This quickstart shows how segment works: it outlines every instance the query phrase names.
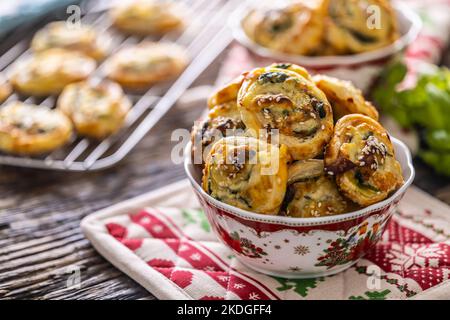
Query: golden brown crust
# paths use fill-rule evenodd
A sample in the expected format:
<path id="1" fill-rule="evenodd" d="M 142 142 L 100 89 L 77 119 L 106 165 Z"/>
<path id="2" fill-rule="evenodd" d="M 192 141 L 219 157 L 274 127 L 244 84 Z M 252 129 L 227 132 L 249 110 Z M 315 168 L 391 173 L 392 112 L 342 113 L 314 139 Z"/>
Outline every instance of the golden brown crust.
<path id="1" fill-rule="evenodd" d="M 0 109 L 0 150 L 8 153 L 28 155 L 44 154 L 53 151 L 68 142 L 72 134 L 72 126 L 70 120 L 61 112 L 57 110 L 52 110 L 46 107 L 27 104 L 20 102 L 13 102 Z"/>
<path id="2" fill-rule="evenodd" d="M 242 26 L 248 37 L 257 43 L 269 48 L 283 52 L 304 55 L 308 55 L 315 54 L 321 43 L 323 37 L 324 27 L 323 20 L 326 14 L 326 7 L 323 1 L 319 0 L 315 4 L 305 1 L 301 2 L 291 3 L 282 8 L 256 9 L 251 11 L 243 20 Z"/>
<path id="3" fill-rule="evenodd" d="M 286 53 L 311 56 L 318 55 L 332 55 L 349 54 L 370 51 L 389 45 L 398 39 L 398 31 L 395 13 L 389 2 L 385 0 L 299 0 L 281 7 L 261 8 L 257 7 L 249 12 L 242 22 L 242 27 L 247 36 L 255 42 L 265 47 Z"/>
<path id="4" fill-rule="evenodd" d="M 12 87 L 10 83 L 0 74 L 0 103 L 4 102 L 11 94 L 12 92 Z"/>
<path id="5" fill-rule="evenodd" d="M 59 94 L 67 84 L 84 80 L 95 70 L 96 64 L 95 60 L 77 52 L 72 52 L 58 48 L 53 48 L 35 54 L 24 61 L 19 61 L 15 67 L 10 78 L 11 83 L 16 90 L 26 95 L 43 96 L 55 94 Z"/>
<path id="6" fill-rule="evenodd" d="M 287 164 L 288 158 L 285 146 L 279 147 L 264 143 L 263 141 L 248 137 L 227 137 L 214 144 L 206 160 L 202 184 L 203 189 L 214 198 L 230 205 L 246 210 L 264 214 L 277 215 L 285 194 L 287 179 Z"/>
<path id="7" fill-rule="evenodd" d="M 222 137 L 244 135 L 245 126 L 241 118 L 240 113 L 237 107 L 237 98 L 238 92 L 243 80 L 243 76 L 239 76 L 229 83 L 220 88 L 213 93 L 208 100 L 208 106 L 209 110 L 205 119 L 194 124 L 191 135 L 193 159 L 195 160 L 195 164 L 203 164 L 206 157 L 213 143 L 219 141 Z"/>
<path id="8" fill-rule="evenodd" d="M 310 160 L 298 161 L 290 165 L 288 170 L 289 176 L 288 185 L 283 205 L 283 211 L 288 216 L 305 218 L 312 217 L 317 217 L 340 214 L 357 209 L 356 205 L 344 197 L 340 193 L 333 178 L 325 176 L 323 160 Z"/>
<path id="9" fill-rule="evenodd" d="M 194 124 L 191 134 L 192 148 L 192 153 L 195 164 L 203 164 L 213 144 L 221 139 L 221 138 L 231 136 L 240 136 L 245 134 L 245 126 L 241 119 L 236 103 L 236 102 L 231 101 L 218 105 L 209 111 L 207 116 L 203 121 L 199 121 Z"/>
<path id="10" fill-rule="evenodd" d="M 244 75 L 240 75 L 234 79 L 230 82 L 216 90 L 208 99 L 208 108 L 211 109 L 221 104 L 231 102 L 236 102 L 239 90 L 241 86 L 244 79 Z"/>
<path id="11" fill-rule="evenodd" d="M 103 59 L 107 54 L 110 48 L 111 43 L 110 38 L 104 35 L 100 35 L 89 25 L 72 26 L 63 21 L 49 23 L 35 34 L 32 40 L 31 45 L 32 51 L 39 52 L 52 48 L 60 48 L 72 51 L 77 51 L 97 60 Z"/>
<path id="12" fill-rule="evenodd" d="M 105 80 L 95 85 L 88 82 L 80 82 L 68 85 L 63 91 L 60 96 L 57 104 L 59 109 L 67 115 L 73 122 L 78 133 L 82 135 L 98 139 L 101 139 L 118 131 L 122 126 L 126 116 L 131 106 L 129 99 L 124 95 L 121 87 L 116 83 Z"/>
<path id="13" fill-rule="evenodd" d="M 183 17 L 181 13 L 183 9 L 179 4 L 172 2 L 165 1 L 165 2 L 150 0 L 140 0 L 138 1 L 129 1 L 119 5 L 111 10 L 110 13 L 114 26 L 124 32 L 132 34 L 144 35 L 161 34 L 174 30 L 182 28 L 183 24 Z"/>
<path id="14" fill-rule="evenodd" d="M 167 43 L 144 42 L 134 46 L 122 49 L 107 60 L 105 68 L 108 78 L 119 83 L 125 87 L 138 90 L 145 89 L 156 83 L 172 79 L 178 76 L 187 65 L 188 58 L 183 48 L 175 44 Z"/>
<path id="15" fill-rule="evenodd" d="M 326 171 L 331 175 L 335 176 L 337 184 L 344 195 L 361 205 L 366 206 L 383 200 L 400 187 L 403 183 L 402 169 L 395 157 L 394 149 L 386 130 L 376 121 L 369 117 L 358 114 L 343 116 L 336 124 L 334 135 L 326 149 L 325 158 Z"/>
<path id="16" fill-rule="evenodd" d="M 392 43 L 398 39 L 398 33 L 396 19 L 394 11 L 389 2 L 385 0 L 333 0 L 329 2 L 328 17 L 325 21 L 327 30 L 326 37 L 327 42 L 337 54 L 347 54 L 371 51 L 384 47 Z M 379 20 L 379 25 L 375 23 Z"/>
<path id="17" fill-rule="evenodd" d="M 288 147 L 290 154 L 294 160 L 310 159 L 322 153 L 325 145 L 331 138 L 333 131 L 333 117 L 331 107 L 325 95 L 310 81 L 296 72 L 289 70 L 270 67 L 254 69 L 246 75 L 238 96 L 238 106 L 242 119 L 246 126 L 250 135 L 267 139 L 272 134 L 271 130 L 276 129 L 279 133 L 279 143 L 284 144 Z"/>
<path id="18" fill-rule="evenodd" d="M 353 113 L 363 114 L 368 116 L 375 120 L 378 120 L 378 112 L 374 106 L 368 101 L 366 101 L 361 91 L 354 86 L 351 82 L 337 79 L 333 77 L 321 75 L 315 75 L 313 79 L 318 88 L 324 92 L 332 106 L 334 119 L 335 122 L 347 114 L 355 114 Z"/>

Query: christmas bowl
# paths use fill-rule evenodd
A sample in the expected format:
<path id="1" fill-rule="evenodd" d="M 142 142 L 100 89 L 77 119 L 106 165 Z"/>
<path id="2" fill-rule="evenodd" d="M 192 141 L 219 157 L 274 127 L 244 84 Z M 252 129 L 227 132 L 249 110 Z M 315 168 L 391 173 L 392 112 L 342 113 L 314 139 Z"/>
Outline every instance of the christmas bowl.
<path id="1" fill-rule="evenodd" d="M 385 65 L 395 57 L 403 52 L 417 37 L 422 27 L 422 23 L 420 17 L 409 7 L 400 3 L 394 3 L 393 6 L 396 16 L 400 34 L 399 38 L 391 44 L 382 48 L 371 51 L 360 53 L 347 55 L 323 56 L 307 56 L 291 54 L 278 51 L 264 47 L 249 38 L 242 27 L 242 22 L 244 18 L 248 13 L 248 8 L 242 7 L 234 12 L 229 21 L 234 37 L 238 42 L 260 57 L 267 58 L 274 61 L 284 61 L 294 63 L 305 67 L 312 73 L 319 73 L 358 83 L 359 88 L 366 91 L 377 77 L 383 69 Z"/>
<path id="2" fill-rule="evenodd" d="M 239 260 L 247 266 L 257 271 L 274 276 L 289 278 L 306 278 L 330 275 L 343 271 L 355 263 L 376 244 L 382 235 L 399 202 L 414 179 L 414 170 L 409 149 L 400 141 L 392 137 L 397 159 L 401 165 L 405 182 L 403 186 L 388 198 L 383 201 L 353 212 L 332 216 L 312 218 L 300 218 L 264 215 L 247 211 L 228 205 L 213 198 L 204 191 L 201 186 L 201 170 L 191 162 L 191 143 L 187 145 L 184 157 L 184 164 L 186 173 L 211 226 L 220 241 L 230 248 Z"/>

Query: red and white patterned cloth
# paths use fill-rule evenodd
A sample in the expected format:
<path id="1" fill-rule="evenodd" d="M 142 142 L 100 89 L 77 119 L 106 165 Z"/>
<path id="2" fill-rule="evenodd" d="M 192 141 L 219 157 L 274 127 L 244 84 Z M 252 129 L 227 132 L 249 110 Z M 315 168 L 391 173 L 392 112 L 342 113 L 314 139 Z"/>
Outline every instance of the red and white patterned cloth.
<path id="1" fill-rule="evenodd" d="M 197 202 L 188 182 L 184 180 L 178 183 L 125 202 L 89 216 L 82 223 L 82 228 L 96 249 L 117 267 L 141 284 L 157 297 L 163 299 L 404 299 L 413 297 L 422 298 L 450 298 L 450 207 L 414 187 L 410 188 L 400 204 L 399 212 L 394 215 L 381 241 L 362 259 L 355 265 L 337 275 L 312 279 L 290 280 L 260 274 L 242 265 L 234 256 L 231 250 L 218 242 Z"/>

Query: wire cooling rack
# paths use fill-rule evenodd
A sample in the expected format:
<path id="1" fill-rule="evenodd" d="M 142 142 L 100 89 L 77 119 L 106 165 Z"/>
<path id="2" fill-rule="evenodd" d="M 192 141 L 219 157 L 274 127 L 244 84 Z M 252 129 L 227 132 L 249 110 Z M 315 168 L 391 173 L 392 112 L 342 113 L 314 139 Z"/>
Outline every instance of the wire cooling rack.
<path id="1" fill-rule="evenodd" d="M 142 95 L 127 95 L 133 102 L 133 106 L 127 116 L 124 126 L 120 132 L 101 141 L 92 140 L 80 137 L 76 138 L 64 147 L 44 156 L 34 157 L 16 156 L 0 153 L 0 164 L 43 169 L 70 171 L 81 171 L 98 170 L 113 166 L 125 157 L 130 151 L 167 112 L 195 80 L 226 47 L 232 41 L 232 36 L 226 25 L 227 17 L 243 2 L 239 0 L 178 0 L 187 8 L 188 24 L 182 32 L 168 34 L 160 38 L 124 36 L 111 28 L 111 22 L 106 11 L 108 2 L 96 1 L 96 5 L 89 5 L 82 19 L 82 23 L 93 25 L 97 31 L 111 36 L 113 49 L 111 54 L 126 46 L 148 40 L 164 42 L 169 41 L 179 44 L 185 47 L 191 59 L 190 63 L 181 75 L 173 82 L 154 86 Z M 7 74 L 14 63 L 29 56 L 32 52 L 28 49 L 30 38 L 20 40 L 0 57 L 0 72 Z M 51 96 L 41 99 L 19 96 L 13 93 L 3 104 L 16 100 L 43 105 L 53 108 L 57 97 Z M 94 73 L 93 77 L 101 77 L 103 64 L 101 62 Z"/>

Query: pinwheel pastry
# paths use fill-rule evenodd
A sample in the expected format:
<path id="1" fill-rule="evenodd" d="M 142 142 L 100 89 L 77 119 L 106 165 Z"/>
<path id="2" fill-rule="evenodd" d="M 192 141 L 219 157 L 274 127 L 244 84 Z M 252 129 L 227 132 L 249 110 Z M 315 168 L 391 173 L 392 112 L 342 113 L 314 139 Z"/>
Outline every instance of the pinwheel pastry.
<path id="1" fill-rule="evenodd" d="M 283 52 L 304 55 L 314 55 L 321 46 L 324 30 L 324 20 L 327 12 L 327 8 L 324 1 L 317 1 L 313 3 L 310 1 L 298 1 L 281 8 L 258 8 L 251 11 L 242 21 L 242 27 L 249 38 L 262 46 Z"/>
<path id="2" fill-rule="evenodd" d="M 285 146 L 278 147 L 251 137 L 226 137 L 214 144 L 206 160 L 202 182 L 203 189 L 214 198 L 228 204 L 242 209 L 259 213 L 277 215 L 285 195 L 287 180 L 287 167 L 288 155 Z"/>
<path id="3" fill-rule="evenodd" d="M 279 142 L 287 146 L 290 154 L 294 160 L 310 159 L 320 155 L 333 134 L 333 117 L 331 107 L 325 95 L 315 84 L 296 72 L 291 70 L 272 67 L 267 67 L 254 70 L 246 74 L 238 96 L 238 106 L 243 121 L 250 135 L 266 139 L 273 139 L 272 133 L 279 134 Z"/>
<path id="4" fill-rule="evenodd" d="M 374 50 L 388 45 L 392 43 L 397 39 L 399 35 L 394 11 L 388 0 L 331 0 L 328 9 L 329 15 L 326 21 L 326 40 L 337 54 L 344 54 L 365 52 Z"/>
<path id="5" fill-rule="evenodd" d="M 180 5 L 170 1 L 146 0 L 139 0 L 137 1 L 128 1 L 111 10 L 110 14 L 112 18 L 114 26 L 127 33 L 143 35 L 156 34 L 163 34 L 169 31 L 183 27 L 183 17 L 181 13 L 183 10 Z"/>
<path id="6" fill-rule="evenodd" d="M 12 92 L 12 88 L 9 82 L 0 74 L 0 103 L 4 101 L 10 96 Z"/>
<path id="7" fill-rule="evenodd" d="M 218 90 L 208 99 L 208 105 L 209 111 L 205 119 L 196 123 L 192 130 L 192 148 L 194 164 L 203 164 L 206 156 L 209 152 L 211 145 L 226 136 L 233 136 L 244 135 L 245 126 L 241 119 L 236 101 L 238 92 L 243 80 L 242 75 Z"/>
<path id="8" fill-rule="evenodd" d="M 13 102 L 0 109 L 0 150 L 10 153 L 27 155 L 42 154 L 52 151 L 64 145 L 70 138 L 72 134 L 72 126 L 70 120 L 61 112 L 57 110 L 52 110 L 44 106 L 39 106 L 17 102 Z"/>
<path id="9" fill-rule="evenodd" d="M 288 184 L 282 210 L 287 216 L 307 218 L 310 217 L 316 217 L 339 214 L 354 210 L 358 207 L 352 202 L 341 195 L 333 178 L 325 174 L 323 160 L 310 159 L 312 160 L 298 161 L 290 165 L 288 169 Z"/>
<path id="10" fill-rule="evenodd" d="M 333 111 L 334 121 L 336 121 L 344 116 L 348 114 L 354 114 L 354 113 L 367 115 L 375 120 L 378 120 L 378 112 L 374 106 L 368 101 L 366 101 L 361 91 L 355 87 L 351 82 L 337 79 L 332 77 L 321 75 L 317 75 L 313 77 L 313 79 L 319 89 L 323 91 L 327 97 L 332 107 Z"/>
<path id="11" fill-rule="evenodd" d="M 10 78 L 11 82 L 15 89 L 24 94 L 36 96 L 44 96 L 54 94 L 59 94 L 64 87 L 70 83 L 86 79 L 94 70 L 96 66 L 95 60 L 77 52 L 73 52 L 58 48 L 53 48 L 35 54 L 24 61 L 20 61 L 15 67 Z"/>
<path id="12" fill-rule="evenodd" d="M 132 89 L 144 89 L 156 83 L 172 79 L 180 74 L 187 64 L 188 58 L 183 48 L 175 44 L 165 43 L 144 42 L 121 50 L 108 59 L 105 67 L 108 77 L 126 87 Z"/>
<path id="13" fill-rule="evenodd" d="M 125 96 L 121 87 L 116 83 L 105 80 L 97 84 L 92 84 L 88 82 L 80 82 L 71 84 L 66 87 L 61 94 L 58 100 L 58 108 L 68 116 L 73 122 L 78 133 L 85 136 L 100 139 L 112 134 L 119 130 L 122 126 L 125 118 L 131 106 L 129 99 Z"/>
<path id="14" fill-rule="evenodd" d="M 383 200 L 400 187 L 403 183 L 402 168 L 396 159 L 393 147 L 387 132 L 378 122 L 367 116 L 358 114 L 353 114 L 342 117 L 336 124 L 334 135 L 326 149 L 325 158 L 325 169 L 328 174 L 336 177 L 336 183 L 346 197 L 363 206 L 369 205 Z"/>
<path id="15" fill-rule="evenodd" d="M 56 22 L 52 22 L 36 33 L 31 42 L 31 47 L 36 53 L 51 48 L 61 48 L 80 52 L 97 60 L 103 59 L 107 54 L 110 48 L 111 43 L 110 38 L 104 35 L 99 35 L 91 26 L 85 25 L 73 26 L 69 25 L 64 21 L 60 21 Z"/>

